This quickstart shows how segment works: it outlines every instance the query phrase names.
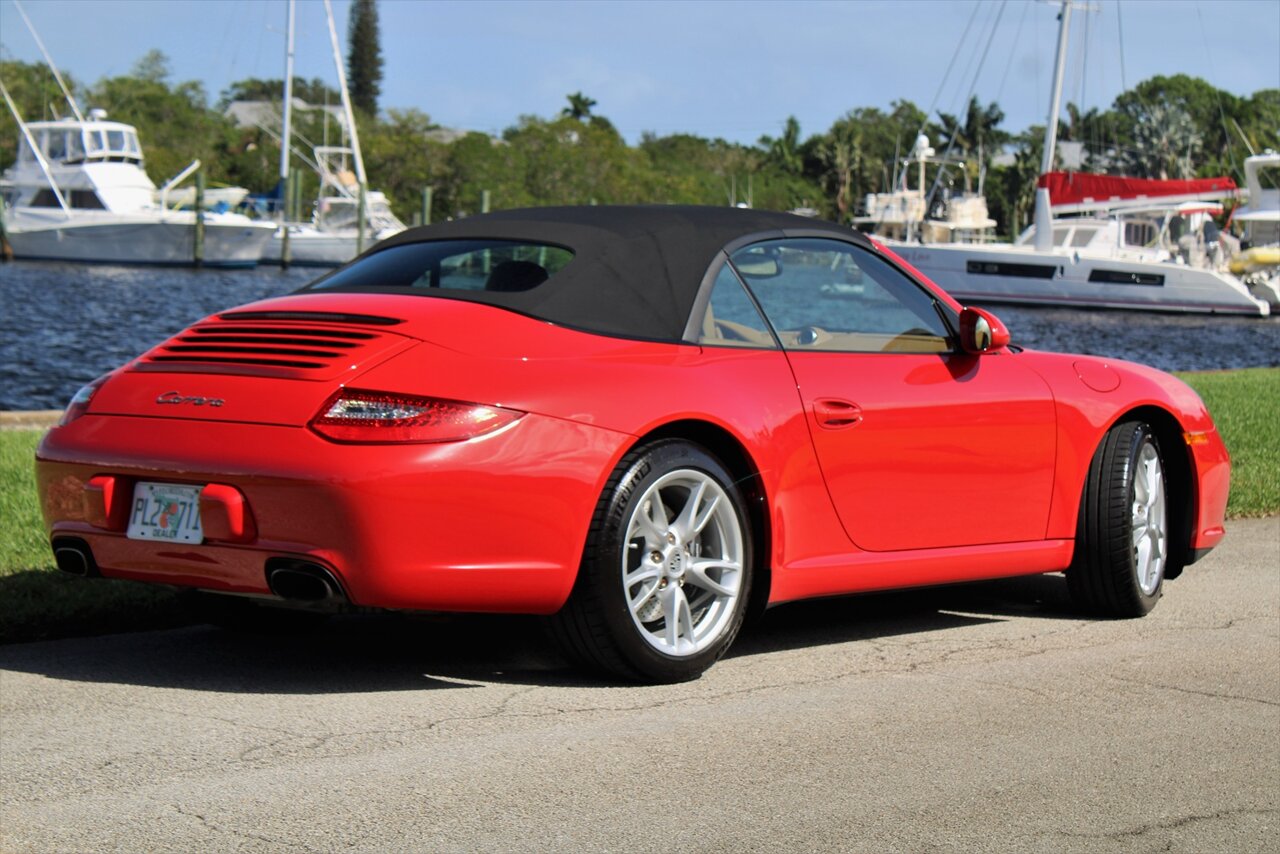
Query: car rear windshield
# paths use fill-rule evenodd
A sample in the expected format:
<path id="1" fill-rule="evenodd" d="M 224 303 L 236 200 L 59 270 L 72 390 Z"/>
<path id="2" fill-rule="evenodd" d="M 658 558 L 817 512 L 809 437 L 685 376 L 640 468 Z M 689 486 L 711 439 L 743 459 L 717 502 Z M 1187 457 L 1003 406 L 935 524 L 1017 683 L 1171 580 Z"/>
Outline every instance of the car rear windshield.
<path id="1" fill-rule="evenodd" d="M 439 289 L 458 291 L 518 292 L 534 289 L 566 266 L 573 258 L 573 251 L 551 244 L 495 240 L 447 240 L 396 245 L 369 255 L 320 279 L 308 287 L 312 290 L 379 290 L 403 288 L 409 290 Z"/>

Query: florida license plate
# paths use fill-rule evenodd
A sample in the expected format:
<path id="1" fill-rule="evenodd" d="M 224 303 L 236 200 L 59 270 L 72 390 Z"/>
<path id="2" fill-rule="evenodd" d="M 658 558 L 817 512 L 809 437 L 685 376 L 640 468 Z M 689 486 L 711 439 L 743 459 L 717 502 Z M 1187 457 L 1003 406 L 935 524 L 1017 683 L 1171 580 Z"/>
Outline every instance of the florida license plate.
<path id="1" fill-rule="evenodd" d="M 132 508 L 126 536 L 133 539 L 185 543 L 200 543 L 203 539 L 200 516 L 199 497 L 202 487 L 198 486 L 148 482 L 140 482 L 135 485 Z"/>

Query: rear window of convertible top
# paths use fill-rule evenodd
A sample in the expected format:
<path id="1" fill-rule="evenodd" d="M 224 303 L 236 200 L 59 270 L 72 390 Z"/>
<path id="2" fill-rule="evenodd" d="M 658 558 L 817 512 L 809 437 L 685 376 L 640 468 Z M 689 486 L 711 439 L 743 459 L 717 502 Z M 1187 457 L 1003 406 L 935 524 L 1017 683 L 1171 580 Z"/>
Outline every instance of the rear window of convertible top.
<path id="1" fill-rule="evenodd" d="M 572 250 L 549 244 L 496 240 L 447 240 L 396 245 L 374 253 L 348 266 L 339 269 L 309 285 L 310 290 L 350 290 L 401 288 L 411 291 L 434 289 L 461 291 L 515 292 L 532 290 L 558 272 L 573 259 Z"/>

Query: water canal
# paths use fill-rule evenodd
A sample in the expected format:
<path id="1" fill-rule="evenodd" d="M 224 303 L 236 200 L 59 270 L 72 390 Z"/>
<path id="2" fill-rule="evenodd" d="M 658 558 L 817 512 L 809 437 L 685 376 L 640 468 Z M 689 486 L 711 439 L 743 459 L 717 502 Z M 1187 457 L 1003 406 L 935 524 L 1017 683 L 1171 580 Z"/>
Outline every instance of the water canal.
<path id="1" fill-rule="evenodd" d="M 0 266 L 0 410 L 60 409 L 80 385 L 132 358 L 200 318 L 221 309 L 295 290 L 323 273 L 314 269 L 188 270 L 14 261 Z M 1216 370 L 1260 366 L 1280 366 L 1280 317 L 1261 319 L 1214 316 L 998 306 L 994 309 L 1010 328 L 1015 342 L 1027 347 L 1075 352 L 1143 362 L 1168 370 Z"/>

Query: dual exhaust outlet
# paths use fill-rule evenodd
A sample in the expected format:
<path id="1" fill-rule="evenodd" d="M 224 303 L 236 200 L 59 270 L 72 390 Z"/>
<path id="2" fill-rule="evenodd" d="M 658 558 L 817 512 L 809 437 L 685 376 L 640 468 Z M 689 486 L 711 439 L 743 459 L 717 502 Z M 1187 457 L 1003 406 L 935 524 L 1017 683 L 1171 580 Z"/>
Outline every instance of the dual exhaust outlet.
<path id="1" fill-rule="evenodd" d="M 327 606 L 347 604 L 348 598 L 332 572 L 319 564 L 292 558 L 269 558 L 265 567 L 267 585 L 273 595 L 287 602 L 301 606 Z M 74 537 L 58 537 L 51 542 L 58 570 L 80 577 L 97 577 L 101 575 L 89 544 L 82 539 Z"/>

